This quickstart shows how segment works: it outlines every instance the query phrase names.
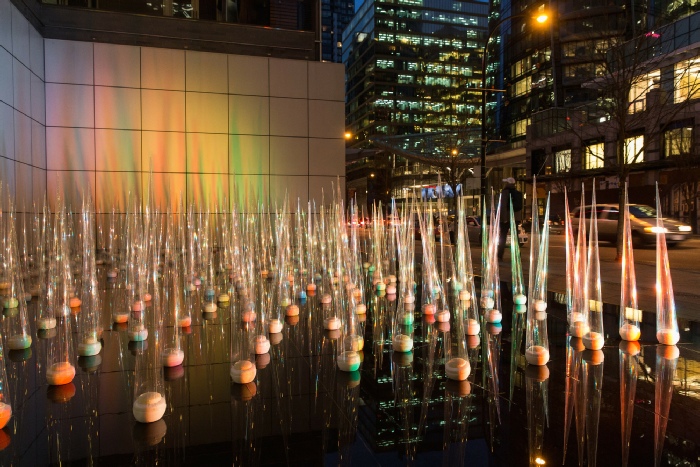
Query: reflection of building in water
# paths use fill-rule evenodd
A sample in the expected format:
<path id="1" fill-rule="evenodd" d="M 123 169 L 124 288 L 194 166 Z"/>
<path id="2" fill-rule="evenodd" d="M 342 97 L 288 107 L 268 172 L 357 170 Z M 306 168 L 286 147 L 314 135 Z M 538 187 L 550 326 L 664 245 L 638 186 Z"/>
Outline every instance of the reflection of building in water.
<path id="1" fill-rule="evenodd" d="M 377 360 L 369 352 L 370 346 L 365 346 L 365 359 L 361 395 L 363 402 L 359 409 L 358 431 L 375 451 L 380 452 L 398 451 L 404 455 L 415 453 L 420 457 L 425 452 L 442 452 L 445 420 L 445 398 L 447 381 L 444 374 L 444 363 L 441 359 L 440 340 L 431 346 L 425 332 L 426 323 L 417 321 L 414 342 L 415 347 L 411 372 L 402 372 L 403 376 L 410 375 L 411 393 L 397 406 L 391 367 L 392 363 L 391 337 L 386 339 L 383 348 L 382 368 L 373 369 L 368 367 L 368 363 Z M 469 421 L 468 440 L 483 440 L 487 429 L 485 420 L 486 408 L 484 392 L 479 388 L 472 391 L 468 405 L 468 416 L 464 414 L 465 406 L 459 414 L 460 417 L 467 417 Z M 413 421 L 408 434 L 401 422 L 407 419 Z M 431 339 L 438 340 L 437 332 L 427 334 Z M 366 338 L 371 341 L 371 327 L 368 327 Z M 371 376 L 369 371 L 376 371 L 376 376 Z M 413 446 L 401 446 L 409 442 Z M 432 347 L 432 356 L 428 350 Z"/>

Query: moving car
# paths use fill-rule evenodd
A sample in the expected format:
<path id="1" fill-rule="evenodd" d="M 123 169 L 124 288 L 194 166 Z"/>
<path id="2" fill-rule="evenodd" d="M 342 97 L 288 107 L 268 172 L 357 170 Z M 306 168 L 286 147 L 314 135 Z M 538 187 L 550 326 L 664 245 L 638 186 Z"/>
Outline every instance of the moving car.
<path id="1" fill-rule="evenodd" d="M 634 248 L 655 244 L 657 231 L 656 210 L 650 206 L 638 204 L 629 204 L 630 220 Z M 598 235 L 599 241 L 608 241 L 616 244 L 618 222 L 621 217 L 617 204 L 598 204 L 596 208 Z M 663 218 L 667 244 L 671 246 L 686 240 L 692 235 L 692 227 L 672 218 Z M 577 233 L 581 214 L 581 208 L 575 208 L 571 213 L 573 230 Z M 590 219 L 592 210 L 590 206 L 585 206 L 584 219 Z"/>
<path id="2" fill-rule="evenodd" d="M 548 221 L 550 235 L 558 235 L 564 233 L 564 229 L 565 223 L 563 218 L 557 214 L 550 213 L 549 223 Z M 532 218 L 528 218 L 522 222 L 522 228 L 527 232 L 531 231 L 532 222 Z M 540 217 L 539 219 L 540 227 L 540 231 L 542 231 L 544 218 Z"/>

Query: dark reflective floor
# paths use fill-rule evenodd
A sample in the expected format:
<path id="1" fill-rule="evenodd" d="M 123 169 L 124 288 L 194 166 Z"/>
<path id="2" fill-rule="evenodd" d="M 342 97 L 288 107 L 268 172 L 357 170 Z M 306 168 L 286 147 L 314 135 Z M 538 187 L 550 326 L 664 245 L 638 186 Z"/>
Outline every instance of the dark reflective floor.
<path id="1" fill-rule="evenodd" d="M 302 305 L 298 323 L 288 322 L 278 343 L 273 342 L 268 360 L 260 357 L 256 383 L 242 387 L 229 382 L 230 317 L 237 309 L 220 309 L 215 319 L 202 319 L 199 291 L 192 298 L 194 324 L 186 338 L 185 366 L 165 371 L 167 410 L 163 420 L 146 426 L 135 422 L 132 413 L 134 360 L 150 350 L 130 346 L 125 329 L 114 328 L 105 312 L 104 346 L 99 360 L 81 361 L 73 385 L 48 388 L 45 382 L 46 341 L 36 338 L 30 352 L 8 354 L 6 360 L 14 416 L 0 435 L 0 465 L 207 465 L 588 465 L 617 466 L 628 456 L 628 465 L 697 465 L 700 461 L 700 353 L 698 323 L 689 323 L 681 333 L 680 358 L 657 352 L 653 316 L 646 316 L 638 356 L 619 349 L 616 309 L 607 306 L 605 359 L 580 350 L 577 342 L 568 341 L 564 307 L 549 297 L 549 327 L 551 360 L 546 370 L 525 369 L 521 337 L 512 329 L 521 327 L 524 316 L 505 313 L 502 327 L 483 327 L 480 342 L 471 341 L 469 385 L 447 382 L 444 376 L 444 329 L 417 318 L 413 354 L 392 353 L 387 317 L 395 303 L 384 297 L 374 297 L 366 318 L 364 358 L 360 373 L 348 374 L 336 369 L 334 339 L 322 330 L 322 317 L 315 296 Z M 121 290 L 106 288 L 103 303 L 114 303 Z"/>

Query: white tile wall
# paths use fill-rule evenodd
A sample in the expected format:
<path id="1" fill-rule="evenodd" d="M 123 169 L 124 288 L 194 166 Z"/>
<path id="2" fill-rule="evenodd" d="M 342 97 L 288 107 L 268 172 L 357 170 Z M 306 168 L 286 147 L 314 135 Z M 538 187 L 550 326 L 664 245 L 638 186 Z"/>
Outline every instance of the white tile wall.
<path id="1" fill-rule="evenodd" d="M 275 59 L 277 60 L 270 60 L 270 96 L 281 97 L 301 98 L 304 99 L 308 97 L 308 71 L 307 62 L 303 61 L 293 60 Z"/>
<path id="2" fill-rule="evenodd" d="M 52 127 L 46 127 L 47 161 L 47 168 L 50 170 L 82 170 L 93 171 L 96 169 L 95 164 L 95 130 L 90 128 Z"/>
<path id="3" fill-rule="evenodd" d="M 0 46 L 0 101 L 10 105 L 14 105 L 13 65 L 13 59 L 11 53 Z M 0 31 L 3 27 L 0 23 Z M 8 0 L 0 0 L 0 2 L 5 1 L 10 1 Z M 0 17 L 2 16 L 2 12 L 0 10 Z"/>
<path id="4" fill-rule="evenodd" d="M 2 182 L 2 187 L 3 193 L 8 192 L 13 196 L 15 193 L 15 161 L 0 156 L 0 179 Z M 10 207 L 6 197 L 2 196 L 2 207 L 5 211 Z"/>
<path id="5" fill-rule="evenodd" d="M 270 132 L 270 99 L 266 97 L 251 96 L 231 95 L 229 99 L 229 134 L 247 134 L 268 135 Z"/>
<path id="6" fill-rule="evenodd" d="M 141 129 L 141 93 L 140 89 L 131 88 L 95 86 L 94 90 L 95 102 L 95 120 L 94 124 L 95 128 L 128 129 Z"/>
<path id="7" fill-rule="evenodd" d="M 36 121 L 32 121 L 32 165 L 37 168 L 46 169 L 46 129 L 44 125 Z"/>
<path id="8" fill-rule="evenodd" d="M 12 51 L 12 23 L 11 21 L 13 8 L 9 0 L 0 0 L 0 46 L 10 52 Z"/>
<path id="9" fill-rule="evenodd" d="M 216 211 L 219 205 L 229 196 L 227 178 L 229 177 L 216 174 L 207 174 L 189 173 L 186 176 L 187 190 L 187 198 L 188 204 L 194 203 L 194 206 L 198 209 L 207 209 L 210 211 Z"/>
<path id="10" fill-rule="evenodd" d="M 15 137 L 15 160 L 21 162 L 28 164 L 32 164 L 32 142 L 31 131 L 32 121 L 28 116 L 17 110 L 14 113 Z"/>
<path id="11" fill-rule="evenodd" d="M 185 57 L 185 65 L 186 75 L 185 82 L 187 91 L 211 92 L 216 93 L 226 93 L 228 90 L 228 69 L 227 56 L 223 54 L 187 51 Z"/>
<path id="12" fill-rule="evenodd" d="M 228 135 L 224 134 L 186 133 L 187 160 L 187 173 L 219 173 L 223 174 L 228 173 Z"/>
<path id="13" fill-rule="evenodd" d="M 229 164 L 230 172 L 234 174 L 268 174 L 270 171 L 270 137 L 257 135 L 229 135 Z"/>
<path id="14" fill-rule="evenodd" d="M 45 79 L 47 83 L 93 84 L 94 71 L 93 60 L 93 43 L 47 39 L 45 41 Z"/>
<path id="15" fill-rule="evenodd" d="M 43 125 L 45 124 L 46 111 L 45 106 L 45 84 L 41 79 L 41 78 L 33 73 L 31 73 L 31 86 L 30 90 L 31 94 L 30 101 L 31 99 L 31 112 L 30 117 Z"/>
<path id="16" fill-rule="evenodd" d="M 31 115 L 31 74 L 28 68 L 16 59 L 13 62 L 13 75 L 14 97 L 14 108 L 27 115 Z"/>
<path id="17" fill-rule="evenodd" d="M 46 175 L 47 185 L 46 191 L 50 206 L 55 209 L 55 204 L 57 193 L 61 193 L 68 210 L 80 210 L 84 193 L 90 193 L 93 200 L 96 200 L 96 206 L 98 201 L 95 196 L 95 172 L 78 170 L 70 171 L 53 171 L 49 170 Z"/>
<path id="18" fill-rule="evenodd" d="M 30 65 L 29 40 L 29 23 L 26 19 L 14 6 L 12 9 L 12 55 L 29 68 Z"/>
<path id="19" fill-rule="evenodd" d="M 270 134 L 278 136 L 308 136 L 309 121 L 308 114 L 308 101 L 304 99 L 270 98 Z"/>
<path id="20" fill-rule="evenodd" d="M 10 105 L 0 102 L 0 156 L 7 158 L 14 159 L 15 148 L 14 141 L 14 109 Z"/>
<path id="21" fill-rule="evenodd" d="M 230 175 L 229 180 L 230 186 L 235 192 L 231 198 L 231 202 L 237 202 L 239 207 L 239 212 L 249 212 L 257 210 L 256 203 L 259 199 L 262 202 L 269 202 L 270 184 L 270 177 L 264 173 L 260 175 Z"/>
<path id="22" fill-rule="evenodd" d="M 307 205 L 309 198 L 309 191 L 308 186 L 309 176 L 270 175 L 270 205 L 273 206 L 276 204 L 281 206 L 285 199 L 285 194 L 293 208 L 292 211 L 295 211 L 297 198 L 303 206 Z M 320 197 L 317 199 L 320 201 Z"/>
<path id="23" fill-rule="evenodd" d="M 95 85 L 110 86 L 116 86 L 134 88 L 140 88 L 141 84 L 141 55 L 139 47 L 122 45 L 94 43 L 94 75 Z"/>
<path id="24" fill-rule="evenodd" d="M 345 74 L 344 66 L 342 64 L 319 62 L 308 62 L 309 76 L 309 98 L 314 99 L 334 101 L 344 101 L 345 97 L 345 88 L 344 84 Z"/>
<path id="25" fill-rule="evenodd" d="M 141 174 L 138 172 L 101 172 L 99 171 L 95 173 L 96 186 L 96 210 L 99 212 L 110 212 L 113 207 L 119 212 L 126 212 L 127 206 L 132 207 L 133 200 L 140 199 L 142 194 L 141 187 Z M 120 187 L 117 191 L 113 187 Z"/>
<path id="26" fill-rule="evenodd" d="M 29 27 L 30 59 L 30 64 L 29 68 L 43 81 L 45 77 L 44 60 L 44 38 L 31 26 Z"/>
<path id="27" fill-rule="evenodd" d="M 169 205 L 171 212 L 178 212 L 180 199 L 182 197 L 183 202 L 186 202 L 186 173 L 162 173 L 154 172 L 151 179 L 149 172 L 142 172 L 142 185 L 145 193 L 148 188 L 151 180 L 154 186 L 153 190 L 156 206 L 160 206 L 165 211 Z"/>
<path id="28" fill-rule="evenodd" d="M 327 205 L 333 197 L 333 193 L 337 190 L 338 184 L 340 182 L 340 192 L 345 193 L 345 177 L 333 177 L 311 176 L 309 178 L 309 199 L 315 199 L 318 204 L 324 195 L 326 203 Z"/>
<path id="29" fill-rule="evenodd" d="M 32 211 L 33 195 L 32 184 L 21 182 L 22 183 L 17 183 L 15 193 L 15 208 L 17 212 L 23 212 Z M 15 165 L 15 179 L 21 181 L 32 181 L 32 172 L 33 168 L 29 165 L 16 162 Z"/>
<path id="30" fill-rule="evenodd" d="M 307 175 L 309 171 L 309 162 L 308 151 L 309 149 L 308 138 L 297 138 L 270 136 L 270 173 L 277 175 Z"/>
<path id="31" fill-rule="evenodd" d="M 141 146 L 142 140 L 140 131 L 129 130 L 95 129 L 95 168 L 99 171 L 129 171 L 133 172 L 141 170 L 141 159 L 142 155 Z"/>
<path id="32" fill-rule="evenodd" d="M 228 123 L 228 110 L 229 100 L 227 94 L 220 94 L 193 92 L 186 92 L 186 132 L 193 132 L 218 133 L 226 134 Z"/>
<path id="33" fill-rule="evenodd" d="M 185 133 L 181 132 L 164 132 L 144 131 L 141 133 L 142 141 L 142 171 L 149 171 L 152 169 L 155 172 L 180 172 L 184 173 L 186 170 L 186 142 Z"/>
<path id="34" fill-rule="evenodd" d="M 269 96 L 269 59 L 261 57 L 253 57 L 234 55 L 228 55 L 228 76 L 229 82 L 228 93 L 235 94 Z"/>
<path id="35" fill-rule="evenodd" d="M 45 202 L 47 201 L 47 174 L 46 170 L 34 167 L 32 169 L 32 190 L 34 209 L 40 210 Z"/>
<path id="36" fill-rule="evenodd" d="M 344 103 L 342 102 L 315 100 L 309 100 L 309 118 L 308 122 L 309 126 L 309 136 L 318 138 L 339 137 L 343 137 L 344 133 Z"/>
<path id="37" fill-rule="evenodd" d="M 162 49 L 143 47 L 141 49 L 141 86 L 146 89 L 185 90 L 185 50 L 180 50 Z"/>
<path id="38" fill-rule="evenodd" d="M 10 62 L 11 73 L 0 67 L 0 156 L 5 156 L 9 177 L 32 177 L 34 189 L 21 195 L 36 201 L 39 193 L 54 193 L 58 185 L 62 186 L 69 204 L 78 207 L 84 190 L 90 190 L 100 211 L 109 212 L 113 204 L 123 211 L 128 191 L 142 194 L 148 185 L 151 167 L 156 198 L 176 210 L 179 195 L 213 211 L 224 199 L 281 202 L 286 192 L 296 210 L 296 197 L 300 197 L 303 205 L 324 186 L 329 200 L 335 176 L 344 174 L 344 88 L 342 67 L 330 64 L 118 45 L 41 39 L 28 23 L 19 20 L 11 35 L 0 33 L 0 64 Z M 6 0 L 0 0 L 0 9 L 14 10 Z M 15 140 L 29 149 L 25 153 L 15 148 Z M 14 160 L 25 161 L 24 167 L 16 168 Z M 23 118 L 14 119 L 17 105 Z"/>
<path id="39" fill-rule="evenodd" d="M 11 4 L 10 0 L 0 0 L 0 180 L 3 184 L 3 188 L 8 188 L 19 212 L 31 208 L 34 202 L 40 203 L 44 199 L 46 187 L 45 97 L 44 70 L 44 40 L 19 11 Z"/>
<path id="40" fill-rule="evenodd" d="M 142 123 L 142 129 L 146 130 L 161 131 L 185 131 L 185 93 L 177 91 L 149 90 L 145 89 L 141 91 L 142 113 L 141 119 Z"/>
<path id="41" fill-rule="evenodd" d="M 46 83 L 46 126 L 86 127 L 94 127 L 94 90 L 93 86 L 62 84 Z"/>
<path id="42" fill-rule="evenodd" d="M 340 176 L 344 176 L 345 172 L 345 167 L 334 162 L 333 154 L 344 153 L 345 143 L 344 139 L 327 139 L 309 138 L 309 175 Z"/>

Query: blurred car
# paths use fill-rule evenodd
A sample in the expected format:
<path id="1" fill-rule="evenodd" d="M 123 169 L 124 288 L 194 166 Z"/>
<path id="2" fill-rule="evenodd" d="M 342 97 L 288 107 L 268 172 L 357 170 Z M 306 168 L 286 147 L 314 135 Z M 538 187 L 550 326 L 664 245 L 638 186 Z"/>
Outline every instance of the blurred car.
<path id="1" fill-rule="evenodd" d="M 630 222 L 634 247 L 655 244 L 657 229 L 656 211 L 652 206 L 636 204 L 629 204 Z M 598 239 L 602 241 L 617 242 L 617 231 L 620 214 L 618 204 L 598 204 L 596 208 Z M 673 246 L 690 238 L 692 231 L 692 227 L 678 220 L 664 217 L 663 224 L 667 245 Z M 575 208 L 571 213 L 573 230 L 577 233 L 581 214 L 581 208 Z M 584 219 L 590 219 L 592 211 L 592 206 L 584 206 Z"/>
<path id="2" fill-rule="evenodd" d="M 565 221 L 563 217 L 556 214 L 551 214 L 549 220 L 549 228 L 550 234 L 555 235 L 564 234 Z M 532 218 L 528 218 L 522 222 L 522 228 L 527 232 L 531 231 L 532 222 Z M 540 225 L 540 231 L 542 230 L 544 218 L 540 217 L 539 219 Z"/>

